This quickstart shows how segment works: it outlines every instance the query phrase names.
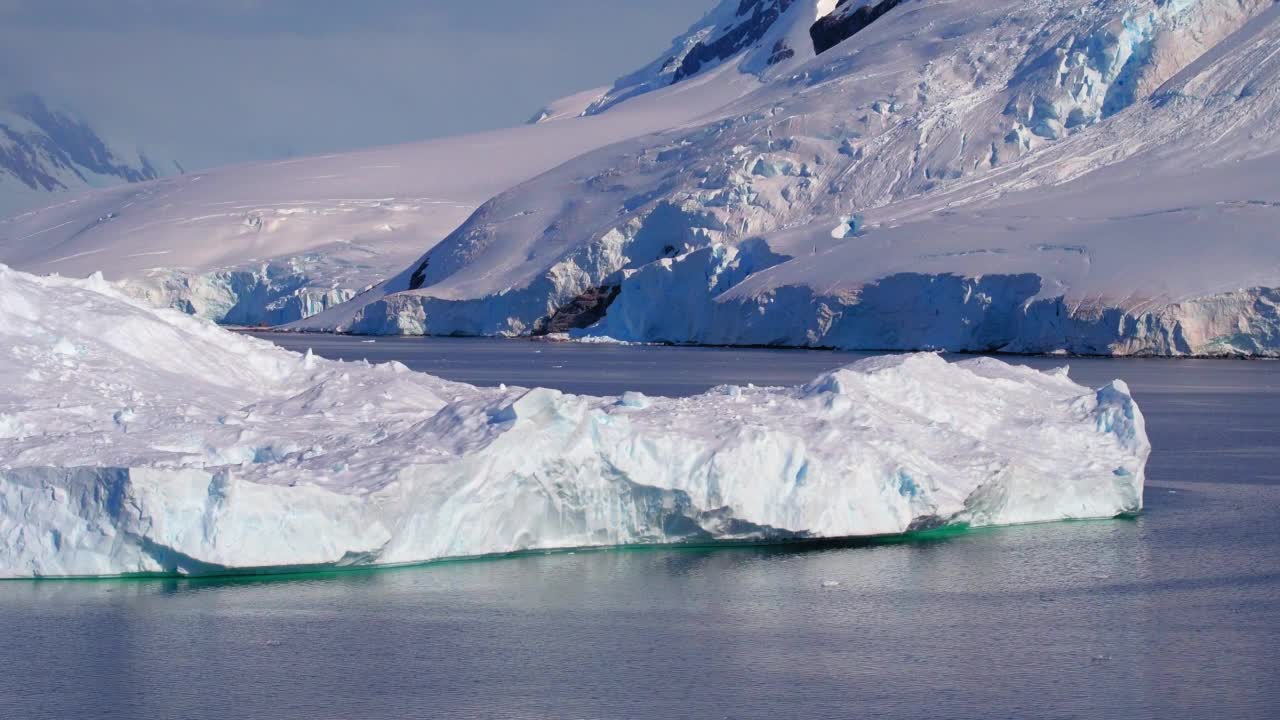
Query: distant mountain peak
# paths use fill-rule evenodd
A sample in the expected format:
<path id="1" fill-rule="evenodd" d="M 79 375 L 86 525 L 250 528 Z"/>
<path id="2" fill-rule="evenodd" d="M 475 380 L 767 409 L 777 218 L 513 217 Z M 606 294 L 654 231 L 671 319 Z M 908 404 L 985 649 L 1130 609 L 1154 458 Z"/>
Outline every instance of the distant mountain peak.
<path id="1" fill-rule="evenodd" d="M 678 65 L 674 65 L 675 56 L 671 58 L 674 69 L 672 84 L 697 74 L 705 67 L 725 61 L 760 42 L 791 7 L 796 4 L 796 0 L 738 0 L 738 5 L 732 21 L 725 24 L 694 44 L 681 58 Z M 794 52 L 781 39 L 774 43 L 775 48 L 766 60 L 766 64 L 775 64 L 779 61 L 793 56 Z"/>
<path id="2" fill-rule="evenodd" d="M 611 89 L 586 108 L 584 114 L 596 114 L 632 97 L 682 82 L 732 62 L 740 72 L 758 76 L 763 80 L 779 75 L 846 40 L 901 4 L 905 0 L 722 0 L 719 4 L 685 32 L 673 40 L 671 47 L 657 59 L 634 73 L 620 78 Z"/>
<path id="3" fill-rule="evenodd" d="M 44 193 L 62 192 L 123 182 L 139 182 L 157 178 L 162 174 L 143 152 L 137 151 L 134 159 L 110 146 L 87 121 L 72 112 L 54 108 L 38 95 L 25 93 L 0 103 L 0 195 L 0 208 L 13 208 L 33 204 Z M 13 187 L 14 193 L 4 191 L 5 186 Z M 15 198 L 19 192 L 24 196 L 20 201 Z"/>

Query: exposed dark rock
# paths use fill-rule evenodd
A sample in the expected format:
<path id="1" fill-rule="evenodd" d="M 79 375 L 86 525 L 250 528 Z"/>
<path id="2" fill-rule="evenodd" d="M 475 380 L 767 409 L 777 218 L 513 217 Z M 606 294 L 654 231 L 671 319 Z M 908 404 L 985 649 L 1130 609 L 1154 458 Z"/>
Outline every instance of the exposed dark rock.
<path id="1" fill-rule="evenodd" d="M 0 122 L 0 135 L 7 140 L 6 147 L 0 149 L 0 170 L 12 175 L 33 190 L 51 191 L 68 189 L 65 183 L 54 174 L 60 171 L 86 181 L 82 169 L 100 175 L 116 177 L 128 182 L 138 182 L 158 177 L 156 170 L 145 156 L 140 156 L 136 167 L 116 157 L 101 138 L 84 122 L 69 115 L 51 110 L 40 98 L 33 95 L 25 95 L 8 102 L 8 109 L 33 125 L 36 129 L 15 128 Z"/>
<path id="2" fill-rule="evenodd" d="M 40 136 L 23 134 L 0 123 L 0 134 L 8 140 L 7 147 L 0 147 L 0 169 L 12 175 L 31 189 L 36 190 L 50 191 L 67 189 L 65 184 L 49 173 L 46 167 L 51 164 L 58 168 L 67 169 L 80 175 L 73 167 L 67 165 L 55 148 L 50 147 L 48 139 Z"/>
<path id="3" fill-rule="evenodd" d="M 425 272 L 429 265 L 430 259 L 428 255 L 420 264 L 411 275 L 410 284 L 410 289 L 416 290 L 421 288 L 425 281 Z"/>
<path id="4" fill-rule="evenodd" d="M 590 288 L 556 311 L 543 326 L 543 333 L 564 333 L 570 330 L 589 327 L 604 317 L 608 308 L 617 297 L 621 289 L 617 284 Z"/>
<path id="5" fill-rule="evenodd" d="M 785 41 L 780 40 L 775 44 L 770 56 L 766 63 L 771 66 L 791 58 L 795 56 L 795 51 L 786 45 Z"/>
<path id="6" fill-rule="evenodd" d="M 679 68 L 674 74 L 673 83 L 678 82 L 699 72 L 705 65 L 729 58 L 760 40 L 768 31 L 783 13 L 787 11 L 795 0 L 741 0 L 736 15 L 738 22 L 713 40 L 696 44 L 684 57 Z"/>
<path id="7" fill-rule="evenodd" d="M 859 32 L 902 3 L 904 0 L 882 0 L 877 3 L 869 4 L 850 10 L 850 0 L 840 0 L 835 9 L 826 16 L 817 20 L 810 28 L 810 35 L 813 41 L 815 53 L 820 54 L 830 49 Z"/>

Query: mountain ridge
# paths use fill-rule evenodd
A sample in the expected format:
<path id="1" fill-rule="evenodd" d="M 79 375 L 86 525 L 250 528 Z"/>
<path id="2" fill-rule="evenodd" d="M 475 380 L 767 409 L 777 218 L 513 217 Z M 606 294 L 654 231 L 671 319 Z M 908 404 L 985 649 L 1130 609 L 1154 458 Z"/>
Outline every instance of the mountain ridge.
<path id="1" fill-rule="evenodd" d="M 86 273 L 98 268 L 142 296 L 223 322 L 283 324 L 290 329 L 378 334 L 525 335 L 554 331 L 600 339 L 658 342 L 1099 354 L 1280 355 L 1277 159 L 1280 155 L 1280 7 L 1270 0 L 918 0 L 889 4 L 867 0 L 725 0 L 672 44 L 676 49 L 608 88 L 551 103 L 540 124 L 422 144 L 248 166 L 98 192 L 0 224 L 0 261 L 28 271 Z M 697 46 L 697 72 L 675 76 Z"/>
<path id="2" fill-rule="evenodd" d="M 0 105 L 0 208 L 12 211 L 51 201 L 61 194 L 118 183 L 135 183 L 156 179 L 163 174 L 142 150 L 135 151 L 133 159 L 120 149 L 111 147 L 86 120 L 69 111 L 53 108 L 39 95 L 24 93 L 11 98 Z M 181 166 L 175 163 L 173 170 L 181 173 Z"/>
<path id="3" fill-rule="evenodd" d="M 1280 18 L 1272 2 L 914 2 L 893 7 L 836 49 L 799 64 L 726 107 L 724 119 L 599 150 L 494 198 L 420 261 L 355 303 L 297 325 L 301 328 L 380 333 L 530 334 L 584 293 L 616 297 L 598 324 L 577 332 L 637 341 L 1111 354 L 1274 354 L 1276 319 L 1268 288 L 1278 285 L 1272 202 L 1248 197 L 1274 193 L 1276 73 L 1267 53 L 1280 39 Z M 1040 214 L 1004 223 L 1023 234 L 997 243 L 981 213 L 962 226 L 936 221 L 974 206 L 1000 217 L 1016 201 Z M 1198 68 L 1203 82 L 1245 82 L 1249 91 L 1201 98 L 1176 87 Z M 1230 230 L 1220 269 L 1206 271 L 1195 233 Z M 1114 206 L 1112 199 L 1087 192 L 1092 179 L 1129 197 L 1134 213 L 1095 218 L 1089 208 Z M 1036 193 L 1071 200 L 1072 212 L 1091 219 L 1086 234 Z M 1156 192 L 1101 179 L 1145 175 Z M 1205 188 L 1191 182 L 1199 167 L 1219 182 Z M 1234 157 L 1262 156 L 1248 166 L 1223 165 Z M 1168 205 L 1179 195 L 1196 214 Z M 1159 255 L 1162 244 L 1182 254 Z"/>

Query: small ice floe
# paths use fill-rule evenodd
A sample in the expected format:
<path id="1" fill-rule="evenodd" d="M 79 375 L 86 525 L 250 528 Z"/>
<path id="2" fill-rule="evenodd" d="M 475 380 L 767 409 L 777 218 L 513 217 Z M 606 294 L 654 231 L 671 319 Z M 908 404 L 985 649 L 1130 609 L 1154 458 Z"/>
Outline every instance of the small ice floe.
<path id="1" fill-rule="evenodd" d="M 632 391 L 628 391 L 623 394 L 616 404 L 623 407 L 638 409 L 643 409 L 650 406 L 650 402 L 648 398 L 640 392 Z"/>
<path id="2" fill-rule="evenodd" d="M 370 344 L 378 342 L 374 339 L 368 339 L 360 341 L 365 344 Z"/>
<path id="3" fill-rule="evenodd" d="M 820 584 L 822 588 L 833 588 L 838 587 L 842 584 L 838 581 L 834 580 L 822 580 Z"/>

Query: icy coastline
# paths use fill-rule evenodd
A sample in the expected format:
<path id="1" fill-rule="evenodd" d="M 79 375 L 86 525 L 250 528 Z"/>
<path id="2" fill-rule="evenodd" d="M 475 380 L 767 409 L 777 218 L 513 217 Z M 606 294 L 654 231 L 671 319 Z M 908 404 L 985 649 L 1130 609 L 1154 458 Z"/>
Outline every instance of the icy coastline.
<path id="1" fill-rule="evenodd" d="M 652 62 L 614 85 L 552 103 L 553 122 L 389 148 L 230 168 L 104 191 L 0 222 L 0 261 L 26 271 L 82 276 L 98 270 L 136 296 L 228 324 L 376 335 L 522 336 L 564 332 L 636 342 L 1143 356 L 1280 356 L 1280 121 L 1280 6 L 1268 0 L 1140 0 L 836 2 L 829 0 L 723 0 Z"/>
<path id="2" fill-rule="evenodd" d="M 34 276 L 0 267 L 0 526 L 0 577 L 101 576 L 141 573 L 193 574 L 405 563 L 534 549 L 691 541 L 820 538 L 893 534 L 915 529 L 1110 517 L 1140 509 L 1148 445 L 1141 413 L 1121 381 L 1093 390 L 1073 383 L 1065 372 L 1044 373 L 982 358 L 952 364 L 933 354 L 874 357 L 793 388 L 720 387 L 691 398 L 573 396 L 550 389 L 478 388 L 416 373 L 398 364 L 342 363 L 296 354 L 172 310 L 153 309 L 103 282 Z"/>
<path id="3" fill-rule="evenodd" d="M 1280 354 L 1277 133 L 1280 8 L 1269 2 L 1124 2 L 1032 4 L 1003 2 L 912 2 L 888 10 L 867 29 L 790 71 L 768 70 L 765 84 L 734 106 L 742 112 L 715 122 L 620 143 L 588 154 L 489 200 L 448 237 L 371 292 L 294 325 L 302 328 L 374 334 L 528 335 L 543 331 L 565 311 L 600 296 L 610 300 L 573 326 L 579 335 L 657 342 L 915 350 L 1182 356 L 1275 356 Z"/>

